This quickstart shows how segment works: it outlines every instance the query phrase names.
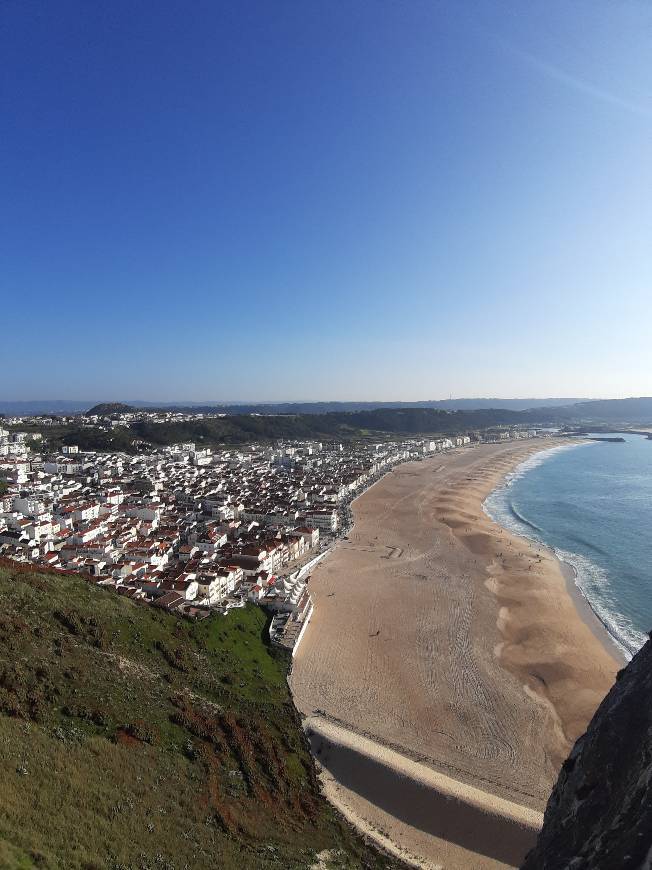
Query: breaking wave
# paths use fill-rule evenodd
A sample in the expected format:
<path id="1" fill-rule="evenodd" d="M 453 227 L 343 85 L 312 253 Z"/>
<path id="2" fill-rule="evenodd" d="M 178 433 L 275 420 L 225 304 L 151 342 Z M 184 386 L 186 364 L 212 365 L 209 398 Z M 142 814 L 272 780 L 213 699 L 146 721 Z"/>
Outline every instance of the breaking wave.
<path id="1" fill-rule="evenodd" d="M 638 651 L 646 640 L 645 634 L 637 630 L 626 617 L 621 614 L 611 592 L 608 572 L 585 556 L 557 548 L 553 548 L 556 555 L 561 561 L 571 566 L 574 573 L 576 586 L 597 617 L 624 654 L 629 660 Z"/>
<path id="2" fill-rule="evenodd" d="M 502 484 L 489 494 L 483 504 L 483 509 L 489 517 L 507 530 L 551 549 L 560 560 L 572 568 L 576 586 L 606 630 L 626 657 L 630 659 L 646 641 L 646 635 L 634 627 L 629 619 L 620 612 L 612 590 L 608 571 L 586 555 L 557 547 L 549 540 L 546 531 L 526 516 L 522 508 L 514 503 L 511 490 L 515 482 L 524 477 L 559 453 L 584 446 L 580 445 L 566 445 L 539 452 L 521 464 L 506 476 Z M 599 555 L 607 555 L 605 551 L 571 531 L 568 537 L 579 545 Z"/>
<path id="3" fill-rule="evenodd" d="M 509 508 L 512 514 L 518 522 L 522 523 L 529 528 L 534 531 L 540 534 L 543 534 L 543 530 L 538 526 L 534 523 L 527 519 L 516 507 L 512 501 L 509 501 Z"/>

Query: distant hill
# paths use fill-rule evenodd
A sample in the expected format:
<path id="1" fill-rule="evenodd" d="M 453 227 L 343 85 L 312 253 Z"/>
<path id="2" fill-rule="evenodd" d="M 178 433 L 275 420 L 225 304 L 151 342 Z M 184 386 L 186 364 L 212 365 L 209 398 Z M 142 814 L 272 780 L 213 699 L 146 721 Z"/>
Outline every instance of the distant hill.
<path id="1" fill-rule="evenodd" d="M 432 406 L 455 410 L 472 410 L 494 408 L 514 410 L 524 410 L 553 407 L 568 406 L 585 400 L 580 398 L 547 398 L 535 399 L 529 398 L 517 399 L 483 398 L 473 399 L 454 399 L 440 401 Z"/>
<path id="2" fill-rule="evenodd" d="M 338 419 L 344 419 L 344 414 L 352 425 L 368 419 L 370 428 L 381 428 L 387 431 L 397 431 L 394 421 L 404 419 L 406 414 L 417 420 L 412 411 L 418 411 L 423 422 L 447 419 L 435 416 L 452 412 L 469 415 L 466 419 L 469 427 L 520 422 L 549 422 L 553 424 L 570 420 L 640 424 L 652 422 L 652 398 L 638 398 L 599 400 L 551 399 L 532 400 L 528 399 L 463 399 L 432 402 L 388 403 L 288 403 L 261 405 L 197 406 L 186 410 L 209 413 L 224 413 L 230 416 L 257 414 L 268 416 L 294 414 L 306 419 L 319 415 L 339 415 Z M 407 431 L 432 431 L 427 428 Z M 384 420 L 381 426 L 376 425 L 379 420 Z"/>
<path id="3" fill-rule="evenodd" d="M 98 426 L 81 425 L 77 423 L 41 426 L 21 424 L 20 429 L 27 432 L 41 432 L 48 450 L 57 450 L 63 445 L 76 445 L 83 450 L 116 451 L 134 453 L 143 449 L 143 445 L 164 446 L 181 442 L 194 442 L 199 445 L 215 447 L 284 440 L 331 440 L 344 441 L 364 437 L 378 439 L 384 436 L 429 435 L 452 435 L 489 427 L 540 423 L 550 418 L 548 411 L 521 412 L 498 409 L 471 411 L 449 411 L 438 409 L 420 408 L 388 409 L 352 412 L 335 412 L 320 414 L 288 414 L 266 415 L 245 414 L 210 417 L 187 421 L 155 422 L 147 418 L 108 430 Z"/>
<path id="4" fill-rule="evenodd" d="M 287 656 L 271 650 L 265 643 L 265 614 L 253 606 L 192 624 L 153 608 L 136 604 L 72 575 L 42 573 L 7 562 L 0 566 L 0 776 L 2 783 L 2 812 L 0 816 L 0 867 L 89 869 L 94 868 L 192 868 L 196 870 L 305 870 L 336 865 L 316 858 L 321 853 L 337 855 L 337 868 L 378 870 L 396 865 L 368 848 L 336 814 L 320 793 L 314 767 L 286 682 Z"/>
<path id="5" fill-rule="evenodd" d="M 648 397 L 586 401 L 564 408 L 557 408 L 553 411 L 561 418 L 571 418 L 577 420 L 585 420 L 608 423 L 624 423 L 632 425 L 643 425 L 652 423 L 652 398 Z"/>
<path id="6" fill-rule="evenodd" d="M 267 415 L 280 414 L 316 414 L 367 411 L 382 409 L 408 409 L 413 408 L 443 410 L 478 410 L 485 409 L 526 410 L 531 408 L 556 407 L 572 404 L 582 400 L 574 398 L 568 399 L 553 398 L 535 399 L 495 399 L 487 398 L 463 399 L 429 400 L 408 402 L 392 401 L 365 402 L 345 401 L 257 403 L 236 403 L 218 404 L 208 403 L 172 404 L 157 406 L 162 410 L 185 410 L 203 413 L 222 413 L 233 415 L 254 413 Z"/>
<path id="7" fill-rule="evenodd" d="M 138 409 L 132 406 L 118 402 L 114 402 L 112 403 L 102 403 L 95 405 L 85 412 L 85 416 L 109 416 L 115 414 L 130 413 Z"/>
<path id="8" fill-rule="evenodd" d="M 348 414 L 389 410 L 408 412 L 412 410 L 443 412 L 450 411 L 473 412 L 524 412 L 534 421 L 588 420 L 637 424 L 652 422 L 652 398 L 639 398 L 591 400 L 571 398 L 518 399 L 480 398 L 423 401 L 419 402 L 325 402 L 204 405 L 180 405 L 158 406 L 163 410 L 192 411 L 198 413 L 222 413 L 232 416 L 258 414 L 267 416 L 288 414 L 306 416 L 329 414 Z M 92 409 L 87 413 L 117 413 L 121 411 L 137 410 L 142 407 L 114 403 L 94 406 L 98 408 L 116 407 L 114 411 L 99 411 Z M 155 406 L 148 406 L 143 410 L 154 410 Z"/>
<path id="9" fill-rule="evenodd" d="M 111 404 L 123 405 L 133 409 L 145 410 L 162 409 L 166 410 L 183 409 L 216 413 L 240 414 L 245 413 L 322 413 L 344 411 L 371 410 L 381 408 L 427 407 L 454 410 L 468 410 L 498 407 L 513 410 L 522 410 L 538 407 L 563 406 L 585 400 L 577 398 L 512 399 L 472 398 L 445 400 L 428 400 L 412 402 L 373 401 L 347 402 L 330 401 L 320 402 L 277 402 L 254 403 L 234 402 L 229 403 L 197 402 L 177 402 L 159 403 L 128 399 L 122 402 L 110 403 L 93 401 L 59 400 L 0 401 L 0 413 L 12 416 L 48 414 L 63 415 L 84 412 L 91 408 Z"/>

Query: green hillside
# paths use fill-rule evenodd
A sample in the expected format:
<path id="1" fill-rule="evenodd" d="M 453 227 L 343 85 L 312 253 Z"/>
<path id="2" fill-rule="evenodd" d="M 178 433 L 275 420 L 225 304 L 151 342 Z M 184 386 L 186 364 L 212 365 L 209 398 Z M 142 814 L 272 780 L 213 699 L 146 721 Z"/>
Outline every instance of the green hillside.
<path id="1" fill-rule="evenodd" d="M 274 441 L 278 439 L 301 440 L 345 440 L 368 437 L 372 438 L 427 434 L 451 435 L 494 426 L 530 425 L 539 412 L 522 412 L 488 409 L 477 411 L 449 411 L 427 408 L 381 409 L 369 411 L 266 416 L 248 415 L 233 415 L 185 421 L 155 422 L 151 420 L 141 420 L 111 428 L 75 423 L 48 425 L 24 423 L 12 428 L 27 433 L 40 432 L 44 437 L 43 450 L 57 450 L 63 445 L 78 445 L 81 450 L 137 452 L 143 444 L 156 447 L 187 441 L 203 446 L 220 447 Z"/>
<path id="2" fill-rule="evenodd" d="M 138 605 L 72 576 L 39 573 L 4 564 L 0 569 L 0 767 L 0 868 L 126 868 L 180 870 L 187 868 L 285 868 L 309 868 L 320 862 L 322 867 L 381 868 L 392 863 L 371 850 L 345 825 L 320 795 L 313 766 L 286 684 L 287 660 L 264 643 L 265 615 L 254 606 L 197 623 L 186 622 L 152 608 Z"/>

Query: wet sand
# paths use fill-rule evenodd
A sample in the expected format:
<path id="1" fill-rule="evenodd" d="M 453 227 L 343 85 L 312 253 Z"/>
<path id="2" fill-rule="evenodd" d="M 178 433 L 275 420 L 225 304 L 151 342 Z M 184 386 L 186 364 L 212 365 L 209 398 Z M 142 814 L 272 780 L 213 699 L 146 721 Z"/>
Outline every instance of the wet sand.
<path id="1" fill-rule="evenodd" d="M 575 568 L 566 562 L 561 562 L 561 568 L 566 581 L 566 588 L 573 601 L 578 614 L 583 620 L 614 660 L 618 663 L 619 667 L 625 667 L 630 659 L 608 630 L 602 621 L 592 608 L 589 602 L 577 584 L 577 576 Z"/>
<path id="2" fill-rule="evenodd" d="M 382 843 L 420 867 L 514 867 L 533 841 L 540 816 L 561 763 L 611 685 L 620 662 L 609 651 L 588 614 L 579 615 L 559 562 L 551 553 L 501 529 L 482 511 L 482 501 L 507 472 L 534 452 L 556 443 L 537 440 L 479 447 L 400 466 L 354 502 L 354 530 L 315 571 L 309 583 L 316 610 L 294 660 L 291 684 L 298 709 L 309 718 L 314 747 L 321 748 L 325 792 L 351 819 Z M 526 823 L 503 811 L 515 805 L 534 812 Z M 444 775 L 437 786 L 423 785 L 433 772 Z"/>

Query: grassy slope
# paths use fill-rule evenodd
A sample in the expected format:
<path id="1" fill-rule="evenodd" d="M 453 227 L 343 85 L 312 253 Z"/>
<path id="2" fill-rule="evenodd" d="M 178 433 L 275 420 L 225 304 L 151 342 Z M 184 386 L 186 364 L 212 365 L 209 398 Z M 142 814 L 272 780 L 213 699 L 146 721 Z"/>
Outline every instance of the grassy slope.
<path id="1" fill-rule="evenodd" d="M 263 641 L 265 615 L 253 606 L 193 625 L 151 608 L 141 607 L 75 577 L 32 572 L 0 567 L 0 820 L 0 867 L 79 868 L 309 868 L 321 850 L 331 850 L 332 867 L 383 868 L 390 862 L 369 850 L 340 820 L 318 792 L 314 770 L 285 681 L 287 659 L 270 651 Z"/>

